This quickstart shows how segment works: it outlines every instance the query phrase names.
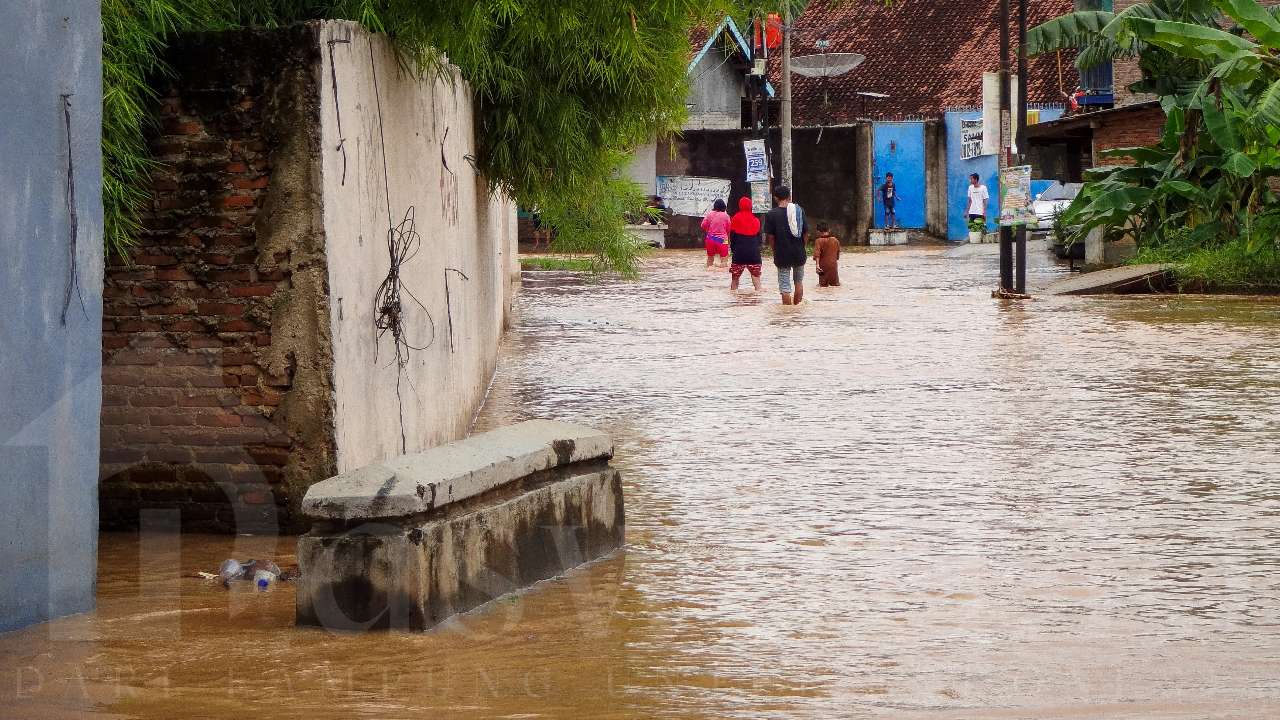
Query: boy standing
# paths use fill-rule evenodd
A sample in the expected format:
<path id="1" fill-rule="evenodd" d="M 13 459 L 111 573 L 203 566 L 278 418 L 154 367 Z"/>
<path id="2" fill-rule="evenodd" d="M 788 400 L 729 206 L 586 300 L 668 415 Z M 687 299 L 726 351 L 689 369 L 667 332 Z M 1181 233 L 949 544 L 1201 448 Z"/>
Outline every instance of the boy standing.
<path id="1" fill-rule="evenodd" d="M 966 209 L 969 221 L 980 219 L 985 222 L 987 215 L 987 207 L 989 199 L 989 193 L 987 187 L 980 182 L 980 176 L 973 172 L 970 176 L 970 185 L 967 192 L 967 205 Z"/>
<path id="2" fill-rule="evenodd" d="M 880 189 L 885 216 L 885 229 L 896 229 L 896 202 L 898 198 L 893 174 L 890 172 L 886 174 L 886 179 Z"/>
<path id="3" fill-rule="evenodd" d="M 777 204 L 765 217 L 764 232 L 774 253 L 774 263 L 777 268 L 781 298 L 784 305 L 800 304 L 803 298 L 803 275 L 807 257 L 804 238 L 809 230 L 803 209 L 790 201 L 790 188 L 780 185 L 773 189 L 773 196 Z"/>

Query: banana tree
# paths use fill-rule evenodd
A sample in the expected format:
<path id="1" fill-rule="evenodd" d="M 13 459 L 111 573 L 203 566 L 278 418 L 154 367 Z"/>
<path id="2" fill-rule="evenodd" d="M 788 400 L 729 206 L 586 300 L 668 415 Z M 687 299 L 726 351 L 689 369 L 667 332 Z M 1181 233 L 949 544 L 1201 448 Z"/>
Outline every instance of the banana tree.
<path id="1" fill-rule="evenodd" d="M 1280 174 L 1280 18 L 1253 0 L 1155 0 L 1117 14 L 1101 13 L 1063 17 L 1035 29 L 1037 49 L 1053 48 L 1071 36 L 1096 48 L 1138 53 L 1149 67 L 1157 65 L 1177 71 L 1168 77 L 1146 79 L 1145 89 L 1157 90 L 1167 118 L 1161 141 L 1152 148 L 1122 148 L 1103 155 L 1128 156 L 1134 164 L 1091 171 L 1079 197 L 1066 212 L 1066 221 L 1080 226 L 1080 235 L 1098 226 L 1129 232 L 1141 243 L 1158 243 L 1174 233 L 1204 247 L 1243 237 L 1250 251 L 1275 240 L 1275 229 L 1280 226 L 1280 207 L 1269 183 Z"/>

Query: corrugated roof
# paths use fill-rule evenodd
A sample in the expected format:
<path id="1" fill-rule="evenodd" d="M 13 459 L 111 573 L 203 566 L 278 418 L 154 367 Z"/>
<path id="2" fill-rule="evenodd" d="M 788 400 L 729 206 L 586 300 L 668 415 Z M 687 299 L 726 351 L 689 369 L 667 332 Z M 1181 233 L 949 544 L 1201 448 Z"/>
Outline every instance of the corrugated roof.
<path id="1" fill-rule="evenodd" d="M 793 57 L 821 53 L 815 42 L 828 40 L 825 52 L 855 52 L 867 56 L 864 64 L 842 76 L 825 80 L 793 76 L 793 121 L 798 125 L 825 125 L 851 122 L 857 118 L 900 119 L 937 116 L 949 108 L 980 105 L 982 72 L 999 70 L 999 3 L 976 0 L 897 0 L 888 8 L 879 0 L 832 4 L 817 0 L 794 23 Z M 1059 88 L 1059 58 L 1053 55 L 1032 59 L 1029 65 L 1028 100 L 1033 103 L 1063 104 L 1065 100 Z M 1074 0 L 1035 0 L 1029 3 L 1030 27 L 1073 10 Z M 1079 81 L 1070 53 L 1061 56 L 1062 88 L 1070 92 Z M 778 88 L 780 58 L 774 50 L 769 63 L 771 81 Z M 889 98 L 865 100 L 856 94 L 860 91 L 888 94 Z M 1014 29 L 1010 37 L 1016 53 L 1017 35 Z"/>

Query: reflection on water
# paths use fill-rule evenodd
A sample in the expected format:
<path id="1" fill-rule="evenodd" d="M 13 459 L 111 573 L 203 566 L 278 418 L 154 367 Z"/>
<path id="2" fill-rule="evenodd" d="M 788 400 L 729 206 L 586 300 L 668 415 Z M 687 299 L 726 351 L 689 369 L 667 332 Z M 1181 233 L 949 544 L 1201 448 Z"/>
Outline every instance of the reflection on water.
<path id="1" fill-rule="evenodd" d="M 696 253 L 662 253 L 640 283 L 587 283 L 562 273 L 527 273 L 525 294 L 480 429 L 535 416 L 597 424 L 613 433 L 628 495 L 628 550 L 425 635 L 340 636 L 292 627 L 292 594 L 286 585 L 268 594 L 213 589 L 178 574 L 215 566 L 224 556 L 291 555 L 290 540 L 155 536 L 103 538 L 99 612 L 0 637 L 0 717 L 185 717 L 318 718 L 530 717 L 1255 718 L 1279 713 L 1280 639 L 1280 454 L 1280 304 L 1247 298 L 1052 298 L 1003 306 L 987 297 L 996 259 L 935 248 L 845 254 L 840 289 L 815 289 L 800 308 L 780 308 L 774 295 L 733 297 L 722 273 L 706 274 Z M 1059 272 L 1048 265 L 1033 267 L 1033 284 Z"/>

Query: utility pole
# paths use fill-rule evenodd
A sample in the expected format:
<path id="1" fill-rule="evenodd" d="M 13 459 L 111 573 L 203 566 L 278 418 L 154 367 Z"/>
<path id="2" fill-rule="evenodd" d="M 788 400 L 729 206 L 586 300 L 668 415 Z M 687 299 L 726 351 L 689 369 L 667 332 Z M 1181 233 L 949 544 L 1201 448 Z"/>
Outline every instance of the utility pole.
<path id="1" fill-rule="evenodd" d="M 789 187 L 793 185 L 792 119 L 792 103 L 791 57 L 792 19 L 790 1 L 785 1 L 784 5 L 783 28 L 783 52 L 781 73 L 782 95 L 780 112 L 781 128 L 782 179 L 783 184 Z"/>
<path id="2" fill-rule="evenodd" d="M 1018 0 L 1018 36 L 1019 40 L 1017 69 L 1018 75 L 1018 100 L 1015 145 L 1017 149 L 1017 160 L 1019 165 L 1026 165 L 1027 149 L 1027 78 L 1027 28 L 1028 0 Z M 1017 227 L 1016 246 L 1016 266 L 1014 291 L 1019 294 L 1025 294 L 1026 276 L 1027 228 L 1025 224 Z"/>
<path id="3" fill-rule="evenodd" d="M 1000 0 L 1000 66 L 999 81 L 1000 127 L 1000 153 L 998 167 L 1002 171 L 1009 163 L 1010 127 L 1010 30 L 1010 0 Z M 1001 224 L 999 229 L 1000 291 L 1011 292 L 1013 288 L 1012 228 Z M 1004 190 L 1002 181 L 1000 190 L 1002 195 Z"/>

